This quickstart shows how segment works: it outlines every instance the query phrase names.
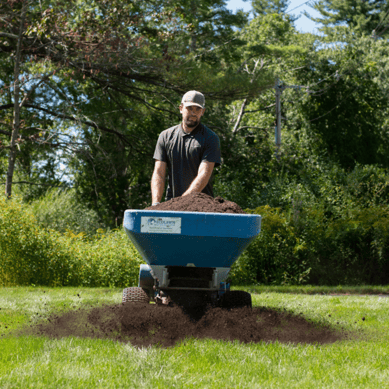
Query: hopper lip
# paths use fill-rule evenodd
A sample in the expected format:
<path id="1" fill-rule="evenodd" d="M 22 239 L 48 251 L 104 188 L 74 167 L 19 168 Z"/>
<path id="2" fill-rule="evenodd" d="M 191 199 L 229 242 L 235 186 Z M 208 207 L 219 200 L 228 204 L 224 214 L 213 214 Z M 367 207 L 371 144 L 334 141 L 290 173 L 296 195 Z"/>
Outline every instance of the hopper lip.
<path id="1" fill-rule="evenodd" d="M 165 211 L 141 210 L 126 210 L 123 219 L 123 226 L 128 234 L 140 234 L 151 235 L 155 234 L 159 235 L 162 233 L 167 236 L 194 236 L 203 237 L 207 236 L 212 237 L 239 238 L 246 239 L 258 235 L 261 230 L 262 218 L 260 215 L 244 214 L 197 212 Z M 145 218 L 177 218 L 181 219 L 181 223 L 180 232 L 175 232 L 171 234 L 166 231 L 154 232 L 141 231 L 141 220 Z"/>
<path id="2" fill-rule="evenodd" d="M 158 214 L 173 214 L 177 215 L 184 214 L 203 215 L 207 216 L 208 215 L 212 216 L 210 215 L 221 217 L 232 217 L 230 216 L 239 217 L 250 217 L 248 218 L 262 216 L 258 214 L 251 214 L 229 213 L 225 213 L 205 212 L 201 212 L 181 211 L 159 210 L 146 210 L 132 209 L 128 209 L 124 212 L 127 213 L 134 213 L 134 212 Z"/>

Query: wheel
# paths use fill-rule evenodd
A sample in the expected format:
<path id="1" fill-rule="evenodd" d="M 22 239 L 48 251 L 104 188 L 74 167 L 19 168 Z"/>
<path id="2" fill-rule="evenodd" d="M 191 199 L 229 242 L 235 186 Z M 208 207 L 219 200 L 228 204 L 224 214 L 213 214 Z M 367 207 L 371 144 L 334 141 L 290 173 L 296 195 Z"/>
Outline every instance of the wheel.
<path id="1" fill-rule="evenodd" d="M 228 291 L 224 294 L 223 294 L 220 300 L 220 306 L 223 308 L 229 309 L 247 307 L 251 308 L 252 306 L 252 302 L 250 293 L 243 291 Z"/>
<path id="2" fill-rule="evenodd" d="M 149 303 L 150 300 L 149 295 L 146 290 L 140 287 L 130 287 L 123 290 L 122 301 L 123 303 L 130 302 L 136 302 Z"/>

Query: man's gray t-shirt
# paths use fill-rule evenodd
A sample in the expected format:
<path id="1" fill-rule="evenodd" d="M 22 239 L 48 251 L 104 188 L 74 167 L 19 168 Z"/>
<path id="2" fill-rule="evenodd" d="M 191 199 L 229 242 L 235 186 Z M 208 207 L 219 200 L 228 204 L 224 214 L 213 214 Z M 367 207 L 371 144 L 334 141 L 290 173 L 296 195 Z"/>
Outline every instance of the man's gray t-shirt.
<path id="1" fill-rule="evenodd" d="M 167 163 L 169 175 L 169 181 L 166 196 L 166 200 L 181 196 L 189 187 L 198 174 L 199 167 L 202 161 L 215 162 L 215 167 L 220 165 L 221 161 L 220 144 L 219 138 L 214 132 L 201 123 L 189 134 L 184 132 L 181 123 L 162 132 L 159 136 L 154 155 L 154 159 Z M 212 184 L 209 182 L 202 192 L 207 194 L 213 196 Z"/>

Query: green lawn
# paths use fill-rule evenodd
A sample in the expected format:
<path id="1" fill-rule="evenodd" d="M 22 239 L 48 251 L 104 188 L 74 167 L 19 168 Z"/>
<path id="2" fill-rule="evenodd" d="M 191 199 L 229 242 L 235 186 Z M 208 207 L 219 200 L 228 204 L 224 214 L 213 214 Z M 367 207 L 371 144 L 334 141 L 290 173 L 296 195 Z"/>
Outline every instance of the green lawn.
<path id="1" fill-rule="evenodd" d="M 121 299 L 121 290 L 114 289 L 60 288 L 1 288 L 0 296 L 0 388 L 218 388 L 389 388 L 389 298 L 378 296 L 361 296 L 357 295 L 331 296 L 336 290 L 326 290 L 326 295 L 312 294 L 300 289 L 301 294 L 291 293 L 293 289 L 280 293 L 268 288 L 260 294 L 253 294 L 253 305 L 286 309 L 303 315 L 307 318 L 351 330 L 357 335 L 355 339 L 343 341 L 328 345 L 297 345 L 276 343 L 244 344 L 210 340 L 188 339 L 174 347 L 165 349 L 155 347 L 139 349 L 130 345 L 111 341 L 74 338 L 52 339 L 42 337 L 14 336 L 15 331 L 40 320 L 54 311 L 64 311 L 88 305 L 93 306 L 106 303 L 118 303 Z"/>

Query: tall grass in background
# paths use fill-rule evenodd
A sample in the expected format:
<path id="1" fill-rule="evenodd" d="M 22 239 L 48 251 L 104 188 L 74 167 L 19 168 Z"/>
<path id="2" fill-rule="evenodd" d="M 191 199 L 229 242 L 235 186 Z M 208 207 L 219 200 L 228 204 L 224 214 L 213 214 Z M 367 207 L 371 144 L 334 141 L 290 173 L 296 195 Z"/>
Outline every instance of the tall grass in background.
<path id="1" fill-rule="evenodd" d="M 95 211 L 88 208 L 84 205 L 77 201 L 74 189 L 69 189 L 65 190 L 51 189 L 43 196 L 29 204 L 38 224 L 46 228 L 52 229 L 64 233 L 69 230 L 75 233 L 84 233 L 91 236 L 95 234 L 98 229 L 103 227 L 99 221 L 99 217 Z"/>
<path id="2" fill-rule="evenodd" d="M 33 212 L 34 208 L 22 203 L 17 197 L 7 201 L 5 197 L 0 197 L 0 285 L 43 285 L 54 286 L 58 285 L 81 286 L 115 286 L 120 287 L 133 285 L 137 284 L 139 266 L 142 261 L 137 251 L 126 236 L 123 229 L 108 231 L 98 230 L 95 235 L 89 236 L 82 232 L 78 233 L 68 230 L 64 233 L 51 229 L 42 227 L 37 221 Z"/>

